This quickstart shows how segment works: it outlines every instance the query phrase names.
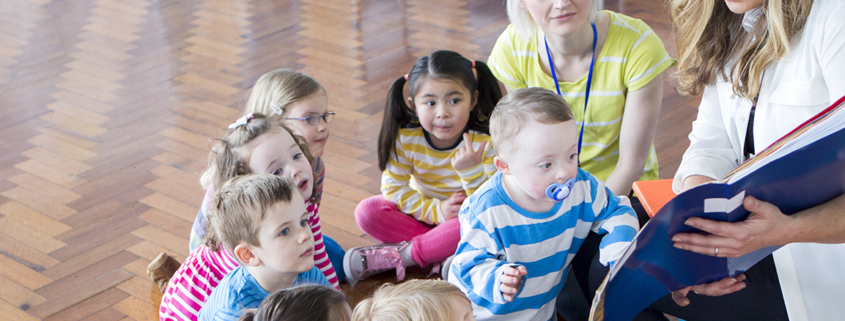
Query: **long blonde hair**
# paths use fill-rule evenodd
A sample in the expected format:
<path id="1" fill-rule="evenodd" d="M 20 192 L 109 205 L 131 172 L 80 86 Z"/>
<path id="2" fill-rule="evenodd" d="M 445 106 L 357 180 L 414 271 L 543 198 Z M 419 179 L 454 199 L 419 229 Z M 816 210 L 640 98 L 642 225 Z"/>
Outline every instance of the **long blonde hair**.
<path id="1" fill-rule="evenodd" d="M 791 39 L 802 30 L 812 6 L 812 0 L 764 0 L 762 7 L 764 14 L 750 33 L 745 31 L 742 26 L 743 15 L 732 13 L 723 0 L 671 0 L 670 9 L 676 30 L 675 40 L 679 58 L 679 62 L 677 74 L 679 91 L 684 94 L 699 95 L 707 85 L 715 81 L 717 76 L 732 83 L 734 93 L 739 96 L 753 99 L 759 93 L 762 72 L 774 62 L 789 55 Z"/>
<path id="2" fill-rule="evenodd" d="M 425 280 L 415 279 L 397 285 L 391 284 L 385 284 L 374 293 L 372 297 L 361 301 L 354 309 L 352 321 L 448 321 L 452 319 L 455 310 L 449 298 L 457 298 L 469 301 L 458 288 L 444 280 Z"/>

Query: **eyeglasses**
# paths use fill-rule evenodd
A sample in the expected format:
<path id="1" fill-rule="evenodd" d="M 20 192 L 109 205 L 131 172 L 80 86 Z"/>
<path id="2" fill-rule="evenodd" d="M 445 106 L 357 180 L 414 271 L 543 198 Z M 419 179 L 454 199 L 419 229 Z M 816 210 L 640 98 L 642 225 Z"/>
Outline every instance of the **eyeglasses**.
<path id="1" fill-rule="evenodd" d="M 321 115 L 317 113 L 313 113 L 306 117 L 301 117 L 297 118 L 293 117 L 285 118 L 287 120 L 302 120 L 307 121 L 310 125 L 315 126 L 319 125 L 321 117 L 326 123 L 331 123 L 335 114 L 333 111 L 327 111 L 325 114 Z"/>

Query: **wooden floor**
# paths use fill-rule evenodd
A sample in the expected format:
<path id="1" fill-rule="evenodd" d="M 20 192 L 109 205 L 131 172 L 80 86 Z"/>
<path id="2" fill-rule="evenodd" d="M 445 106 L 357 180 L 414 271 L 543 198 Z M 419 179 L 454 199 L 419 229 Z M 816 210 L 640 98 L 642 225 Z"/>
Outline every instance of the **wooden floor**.
<path id="1" fill-rule="evenodd" d="M 237 118 L 255 80 L 263 73 L 279 67 L 298 69 L 319 80 L 328 89 L 330 109 L 338 113 L 325 154 L 327 173 L 322 211 L 323 231 L 346 248 L 375 243 L 358 229 L 352 215 L 356 202 L 380 191 L 375 148 L 388 83 L 407 72 L 415 58 L 437 49 L 453 49 L 473 59 L 485 60 L 507 22 L 503 0 L 304 0 L 300 1 L 240 0 L 9 0 L 0 2 L 0 286 L 0 318 L 14 320 L 155 320 L 161 295 L 145 273 L 145 266 L 160 252 L 174 253 L 181 262 L 188 253 L 187 236 L 203 194 L 197 176 L 205 167 L 210 137 L 219 137 L 223 127 Z M 686 137 L 698 103 L 678 95 L 667 81 L 656 142 L 662 178 L 671 178 L 688 143 Z M 641 18 L 652 26 L 674 56 L 667 16 L 660 0 L 607 1 L 607 8 Z M 378 283 L 378 279 L 347 291 L 355 302 Z"/>

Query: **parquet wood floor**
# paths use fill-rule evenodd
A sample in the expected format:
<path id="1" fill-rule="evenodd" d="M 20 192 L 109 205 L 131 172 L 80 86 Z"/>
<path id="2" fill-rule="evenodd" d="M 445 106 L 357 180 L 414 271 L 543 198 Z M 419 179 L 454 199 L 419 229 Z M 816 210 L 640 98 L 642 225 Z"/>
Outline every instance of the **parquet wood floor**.
<path id="1" fill-rule="evenodd" d="M 322 211 L 324 232 L 346 248 L 376 243 L 357 228 L 351 213 L 359 200 L 379 192 L 379 174 L 374 150 L 388 84 L 407 71 L 416 58 L 436 49 L 453 49 L 473 59 L 485 60 L 507 20 L 503 0 L 248 0 L 18 0 L 0 2 L 0 210 L 0 318 L 10 320 L 155 320 L 161 295 L 145 273 L 145 266 L 162 250 L 182 260 L 186 257 L 189 229 L 203 194 L 197 180 L 205 165 L 210 138 L 223 134 L 222 128 L 237 118 L 255 80 L 266 71 L 282 67 L 301 70 L 319 80 L 328 89 L 330 109 L 338 113 L 324 157 L 328 167 Z M 667 80 L 656 141 L 662 178 L 672 177 L 686 145 L 697 101 L 676 95 L 671 80 Z M 666 13 L 660 0 L 606 0 L 607 8 L 646 20 L 674 55 Z M 346 290 L 355 303 L 376 285 L 391 278 L 385 275 Z"/>

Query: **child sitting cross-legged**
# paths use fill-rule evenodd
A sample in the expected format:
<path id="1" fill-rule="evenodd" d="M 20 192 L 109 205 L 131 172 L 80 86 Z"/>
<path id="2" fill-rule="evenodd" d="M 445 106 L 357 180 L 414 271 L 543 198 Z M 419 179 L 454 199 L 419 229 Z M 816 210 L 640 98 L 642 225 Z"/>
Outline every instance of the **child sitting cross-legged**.
<path id="1" fill-rule="evenodd" d="M 553 317 L 556 298 L 565 280 L 571 260 L 591 230 L 599 234 L 606 234 L 600 244 L 599 261 L 605 265 L 613 264 L 622 254 L 623 250 L 634 238 L 640 226 L 627 197 L 617 197 L 600 181 L 578 167 L 578 134 L 572 112 L 567 104 L 560 96 L 541 88 L 527 88 L 512 92 L 500 101 L 490 118 L 491 139 L 497 155 L 493 161 L 499 172 L 465 201 L 460 211 L 461 239 L 447 279 L 460 288 L 472 302 L 473 312 L 477 320 L 548 320 Z"/>
<path id="2" fill-rule="evenodd" d="M 236 320 L 244 313 L 244 309 L 257 308 L 263 299 L 272 292 L 305 283 L 313 283 L 331 286 L 322 273 L 314 264 L 314 241 L 308 222 L 308 215 L 302 197 L 293 181 L 269 174 L 256 174 L 236 177 L 224 184 L 214 197 L 209 215 L 210 231 L 233 255 L 240 265 L 222 279 L 199 312 L 199 320 Z"/>

